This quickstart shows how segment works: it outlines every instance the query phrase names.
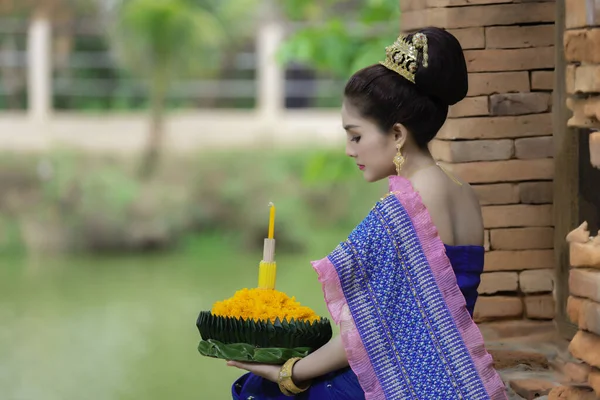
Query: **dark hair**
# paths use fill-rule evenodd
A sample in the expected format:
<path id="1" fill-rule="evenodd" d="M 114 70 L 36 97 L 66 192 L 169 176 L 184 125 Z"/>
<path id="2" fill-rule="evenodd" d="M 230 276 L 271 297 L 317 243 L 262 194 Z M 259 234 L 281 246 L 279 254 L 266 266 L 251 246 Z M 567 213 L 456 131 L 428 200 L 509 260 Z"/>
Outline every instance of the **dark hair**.
<path id="1" fill-rule="evenodd" d="M 373 119 L 383 131 L 387 132 L 397 123 L 403 124 L 413 135 L 418 146 L 424 148 L 436 135 L 446 120 L 449 106 L 461 101 L 466 95 L 468 90 L 468 77 L 466 64 L 461 45 L 453 35 L 442 29 L 430 27 L 419 31 L 427 36 L 429 61 L 428 68 L 423 67 L 420 60 L 414 83 L 381 65 L 377 64 L 363 69 L 354 74 L 347 83 L 344 93 L 349 102 L 357 108 L 363 117 Z M 408 41 L 412 40 L 412 35 L 408 35 Z"/>

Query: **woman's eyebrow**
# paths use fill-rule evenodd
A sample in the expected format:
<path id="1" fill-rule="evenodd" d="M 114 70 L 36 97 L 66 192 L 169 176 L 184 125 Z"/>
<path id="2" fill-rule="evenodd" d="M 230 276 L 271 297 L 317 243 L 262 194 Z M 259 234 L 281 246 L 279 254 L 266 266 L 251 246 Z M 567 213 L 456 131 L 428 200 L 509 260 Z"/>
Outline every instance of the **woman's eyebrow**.
<path id="1" fill-rule="evenodd" d="M 360 126 L 356 125 L 348 124 L 350 125 L 346 125 L 343 127 L 346 131 L 347 130 L 355 128 L 357 128 Z"/>

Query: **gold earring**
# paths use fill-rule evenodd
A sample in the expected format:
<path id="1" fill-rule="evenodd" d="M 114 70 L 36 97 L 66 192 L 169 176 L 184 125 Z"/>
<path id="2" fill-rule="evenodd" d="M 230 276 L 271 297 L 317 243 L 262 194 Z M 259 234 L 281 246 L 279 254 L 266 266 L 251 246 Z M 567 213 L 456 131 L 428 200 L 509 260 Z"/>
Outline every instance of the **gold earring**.
<path id="1" fill-rule="evenodd" d="M 399 144 L 395 147 L 397 147 L 397 153 L 393 160 L 394 163 L 396 167 L 397 175 L 400 176 L 400 174 L 402 167 L 406 160 L 405 159 L 401 152 L 401 145 Z"/>

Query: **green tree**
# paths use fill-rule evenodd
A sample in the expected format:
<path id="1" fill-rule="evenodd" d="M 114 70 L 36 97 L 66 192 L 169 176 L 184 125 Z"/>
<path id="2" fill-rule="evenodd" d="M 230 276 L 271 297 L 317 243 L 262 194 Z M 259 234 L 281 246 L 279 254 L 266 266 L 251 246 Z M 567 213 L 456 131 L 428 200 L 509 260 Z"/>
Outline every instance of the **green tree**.
<path id="1" fill-rule="evenodd" d="M 279 0 L 279 4 L 285 15 L 289 20 L 302 23 L 309 20 L 309 23 L 299 29 L 289 38 L 281 49 L 280 54 L 282 62 L 297 61 L 319 70 L 329 72 L 340 78 L 346 79 L 357 70 L 382 60 L 385 47 L 394 41 L 399 32 L 400 13 L 398 0 Z"/>
<path id="2" fill-rule="evenodd" d="M 168 92 L 175 79 L 184 76 L 202 75 L 207 76 L 218 72 L 221 58 L 226 52 L 234 50 L 236 42 L 249 30 L 248 22 L 253 18 L 247 18 L 248 10 L 253 10 L 258 0 L 121 0 L 115 7 L 109 20 L 115 21 L 115 26 L 110 29 L 112 41 L 119 59 L 124 67 L 143 80 L 149 92 L 150 108 L 150 126 L 148 138 L 140 166 L 140 178 L 148 178 L 153 175 L 159 162 L 161 149 L 164 138 L 164 117 Z"/>
<path id="3" fill-rule="evenodd" d="M 357 70 L 381 61 L 385 56 L 385 48 L 395 40 L 400 30 L 400 13 L 398 0 L 278 0 L 285 17 L 294 22 L 300 22 L 303 26 L 292 34 L 280 50 L 280 60 L 285 63 L 292 61 L 300 62 L 317 70 L 332 74 L 339 79 L 347 79 Z M 304 171 L 305 184 L 318 185 L 334 185 L 355 176 L 356 165 L 338 149 L 320 149 L 312 156 Z"/>

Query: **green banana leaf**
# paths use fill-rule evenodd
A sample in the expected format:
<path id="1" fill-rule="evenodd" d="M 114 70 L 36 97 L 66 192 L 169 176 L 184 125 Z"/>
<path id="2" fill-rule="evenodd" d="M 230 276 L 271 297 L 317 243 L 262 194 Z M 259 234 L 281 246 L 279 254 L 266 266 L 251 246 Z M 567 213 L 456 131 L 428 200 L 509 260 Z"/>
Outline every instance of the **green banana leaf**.
<path id="1" fill-rule="evenodd" d="M 324 318 L 314 322 L 287 320 L 281 321 L 277 319 L 274 323 L 262 320 L 257 321 L 238 318 L 216 316 L 207 311 L 202 311 L 199 316 L 196 324 L 202 339 L 206 341 L 213 340 L 225 344 L 234 344 L 243 343 L 258 348 L 279 348 L 284 349 L 307 348 L 315 350 L 327 343 L 332 338 L 332 329 L 329 320 Z"/>
<path id="2" fill-rule="evenodd" d="M 298 357 L 304 357 L 311 353 L 311 349 L 306 347 L 293 348 L 258 348 L 246 343 L 225 344 L 216 340 L 209 339 L 209 340 L 201 340 L 198 346 L 198 350 L 201 355 L 209 357 L 234 361 L 259 363 L 281 365 L 291 358 Z"/>

